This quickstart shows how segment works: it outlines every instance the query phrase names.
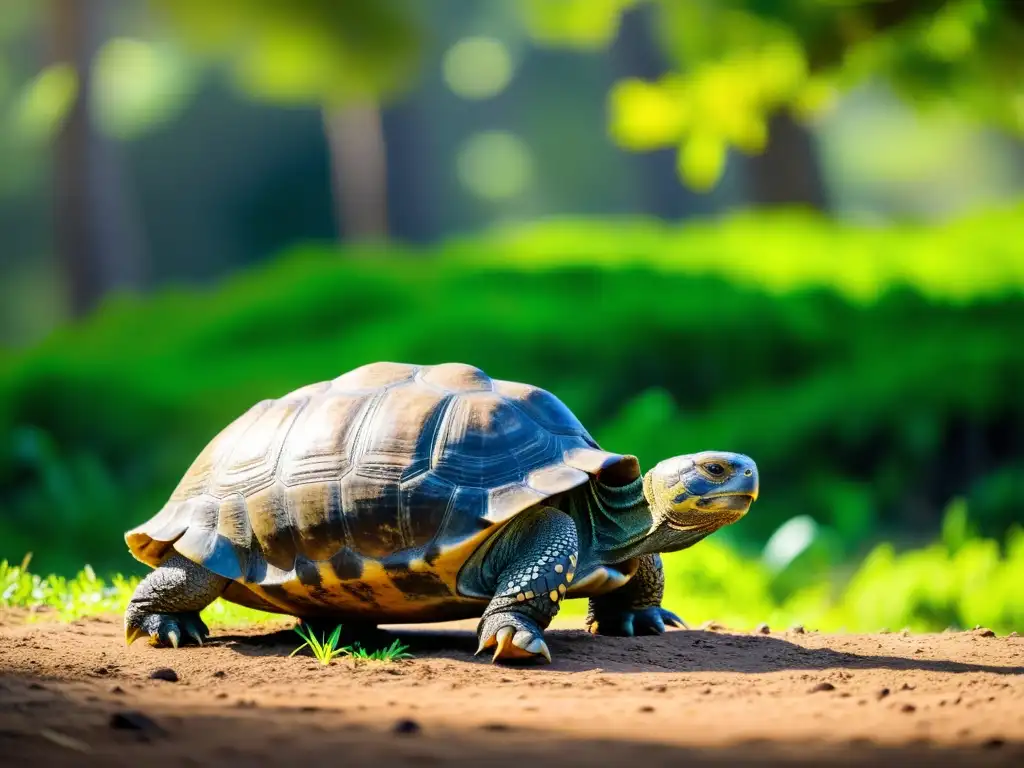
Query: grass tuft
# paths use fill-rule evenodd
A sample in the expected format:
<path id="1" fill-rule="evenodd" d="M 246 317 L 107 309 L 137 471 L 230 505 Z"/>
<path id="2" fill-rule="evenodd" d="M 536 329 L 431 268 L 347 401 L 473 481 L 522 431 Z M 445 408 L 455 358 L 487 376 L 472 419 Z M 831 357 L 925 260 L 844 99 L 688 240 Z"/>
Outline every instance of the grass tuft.
<path id="1" fill-rule="evenodd" d="M 322 665 L 326 666 L 339 656 L 345 656 L 356 661 L 390 662 L 402 659 L 412 658 L 411 654 L 407 653 L 408 647 L 396 639 L 387 648 L 368 651 L 357 643 L 350 646 L 339 646 L 342 625 L 338 625 L 329 636 L 323 636 L 318 640 L 310 628 L 298 624 L 293 630 L 304 639 L 304 643 L 293 651 L 289 656 L 290 658 L 308 647 L 313 655 Z"/>
<path id="2" fill-rule="evenodd" d="M 407 652 L 408 646 L 401 643 L 396 639 L 386 648 L 369 652 L 364 648 L 360 647 L 357 642 L 350 650 L 350 656 L 358 661 L 368 661 L 391 662 L 398 660 L 413 658 L 412 654 Z"/>
<path id="3" fill-rule="evenodd" d="M 336 657 L 347 653 L 349 649 L 342 647 L 337 647 L 342 627 L 338 625 L 329 637 L 318 640 L 310 628 L 298 624 L 293 630 L 306 641 L 288 656 L 291 657 L 308 647 L 319 662 L 326 666 Z"/>

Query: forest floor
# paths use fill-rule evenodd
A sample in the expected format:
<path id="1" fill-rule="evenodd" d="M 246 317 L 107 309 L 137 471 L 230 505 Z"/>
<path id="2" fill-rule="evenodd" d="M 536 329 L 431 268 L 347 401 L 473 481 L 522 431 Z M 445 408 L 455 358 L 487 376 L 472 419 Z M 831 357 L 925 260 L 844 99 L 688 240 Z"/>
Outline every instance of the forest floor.
<path id="1" fill-rule="evenodd" d="M 674 630 L 660 637 L 610 638 L 585 634 L 577 619 L 558 621 L 548 633 L 553 665 L 514 667 L 492 665 L 484 656 L 474 657 L 473 622 L 394 629 L 416 658 L 388 663 L 337 661 L 324 668 L 307 655 L 288 656 L 301 642 L 287 623 L 215 631 L 204 648 L 154 649 L 141 641 L 126 649 L 119 616 L 92 618 L 66 624 L 26 620 L 23 614 L 0 616 L 0 764 L 137 766 L 346 765 L 586 766 L 630 764 L 634 766 L 819 765 L 1024 765 L 1024 638 L 988 636 L 982 631 L 936 634 L 825 635 L 812 632 L 739 633 L 722 629 Z M 176 682 L 150 677 L 160 668 L 172 668 Z"/>

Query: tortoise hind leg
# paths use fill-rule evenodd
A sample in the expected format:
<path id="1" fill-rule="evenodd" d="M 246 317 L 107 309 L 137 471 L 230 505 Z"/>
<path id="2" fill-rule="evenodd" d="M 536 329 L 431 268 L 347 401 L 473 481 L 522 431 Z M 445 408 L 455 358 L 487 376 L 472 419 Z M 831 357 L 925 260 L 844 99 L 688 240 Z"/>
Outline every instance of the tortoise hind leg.
<path id="1" fill-rule="evenodd" d="M 567 514 L 554 508 L 543 507 L 518 515 L 500 534 L 484 561 L 483 571 L 494 574 L 494 596 L 484 613 L 477 632 L 480 643 L 477 653 L 494 647 L 493 661 L 542 657 L 550 662 L 550 653 L 543 639 L 543 631 L 557 613 L 561 601 L 572 578 L 578 555 L 578 542 L 575 524 Z"/>
<path id="2" fill-rule="evenodd" d="M 126 641 L 129 646 L 137 638 L 148 635 L 152 645 L 178 647 L 180 643 L 192 641 L 200 645 L 210 632 L 198 614 L 224 592 L 229 581 L 175 552 L 140 582 L 125 611 L 125 625 Z"/>

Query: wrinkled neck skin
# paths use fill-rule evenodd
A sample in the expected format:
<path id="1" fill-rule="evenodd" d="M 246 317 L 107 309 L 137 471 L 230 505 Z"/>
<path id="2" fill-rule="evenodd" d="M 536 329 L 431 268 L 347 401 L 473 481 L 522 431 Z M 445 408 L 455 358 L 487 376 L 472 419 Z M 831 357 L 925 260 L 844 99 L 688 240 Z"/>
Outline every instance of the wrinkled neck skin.
<path id="1" fill-rule="evenodd" d="M 595 565 L 615 565 L 646 554 L 672 552 L 687 548 L 704 538 L 710 531 L 684 532 L 670 528 L 659 521 L 655 526 L 656 517 L 645 495 L 644 478 L 640 477 L 630 484 L 618 487 L 608 486 L 595 479 L 582 488 L 571 502 L 569 512 L 576 521 L 583 558 Z"/>
<path id="2" fill-rule="evenodd" d="M 620 563 L 650 551 L 646 547 L 653 520 L 653 515 L 643 493 L 643 479 L 639 478 L 629 485 L 616 487 L 608 486 L 595 479 L 581 488 L 575 499 L 570 512 L 576 521 L 583 558 L 595 564 L 610 565 Z"/>

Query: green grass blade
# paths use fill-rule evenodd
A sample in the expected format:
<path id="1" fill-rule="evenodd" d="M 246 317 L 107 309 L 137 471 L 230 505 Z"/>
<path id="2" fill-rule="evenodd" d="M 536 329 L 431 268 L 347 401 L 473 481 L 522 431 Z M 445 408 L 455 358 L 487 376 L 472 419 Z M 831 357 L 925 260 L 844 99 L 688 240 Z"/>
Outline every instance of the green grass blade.
<path id="1" fill-rule="evenodd" d="M 288 657 L 292 657 L 310 645 L 307 641 L 293 651 Z"/>
<path id="2" fill-rule="evenodd" d="M 327 648 L 333 652 L 335 648 L 337 648 L 342 628 L 342 625 L 337 625 L 327 642 Z"/>

